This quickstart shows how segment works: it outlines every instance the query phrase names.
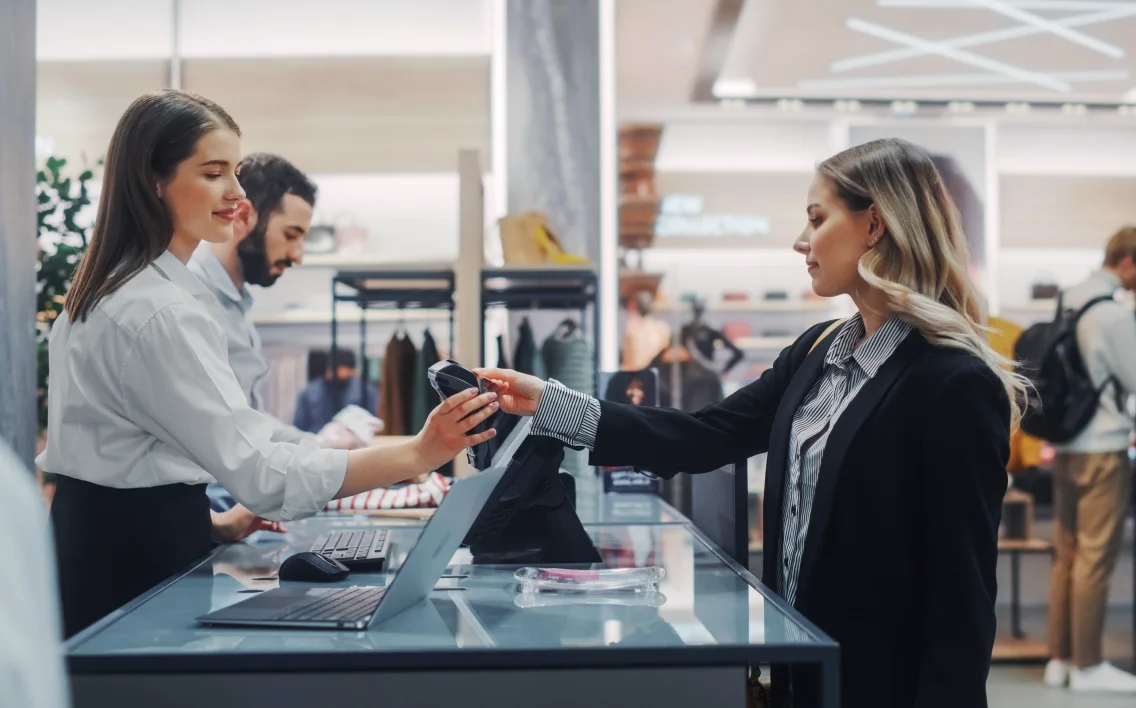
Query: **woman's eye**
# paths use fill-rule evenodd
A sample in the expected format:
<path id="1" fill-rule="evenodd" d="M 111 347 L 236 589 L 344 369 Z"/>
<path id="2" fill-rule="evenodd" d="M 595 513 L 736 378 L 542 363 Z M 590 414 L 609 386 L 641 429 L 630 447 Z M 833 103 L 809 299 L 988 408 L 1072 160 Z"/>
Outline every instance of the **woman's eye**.
<path id="1" fill-rule="evenodd" d="M 215 180 L 220 178 L 223 176 L 220 174 L 208 174 L 207 173 L 206 178 L 210 180 Z"/>
<path id="2" fill-rule="evenodd" d="M 807 220 L 815 226 L 820 224 L 821 220 L 819 217 L 811 217 Z"/>

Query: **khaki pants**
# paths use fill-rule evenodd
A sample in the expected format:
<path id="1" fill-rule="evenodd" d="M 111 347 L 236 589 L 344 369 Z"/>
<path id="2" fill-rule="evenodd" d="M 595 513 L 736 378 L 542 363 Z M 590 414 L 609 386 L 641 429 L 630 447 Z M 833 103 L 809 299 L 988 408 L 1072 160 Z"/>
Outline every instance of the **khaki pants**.
<path id="1" fill-rule="evenodd" d="M 1109 584 L 1121 546 L 1124 516 L 1131 496 L 1132 472 L 1128 455 L 1125 451 L 1110 453 L 1057 453 L 1054 466 L 1055 558 L 1053 566 L 1048 628 L 1050 654 L 1052 658 L 1071 660 L 1079 669 L 1094 666 L 1102 662 L 1102 641 Z"/>

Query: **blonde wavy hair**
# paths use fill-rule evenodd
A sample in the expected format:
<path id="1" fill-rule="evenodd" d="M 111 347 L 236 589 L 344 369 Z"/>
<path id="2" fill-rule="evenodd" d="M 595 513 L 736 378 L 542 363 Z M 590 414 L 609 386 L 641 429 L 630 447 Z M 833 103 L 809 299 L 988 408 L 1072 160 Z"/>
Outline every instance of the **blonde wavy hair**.
<path id="1" fill-rule="evenodd" d="M 914 326 L 930 344 L 964 350 L 983 360 L 1003 383 L 1010 402 L 1012 425 L 1016 428 L 1020 420 L 1027 381 L 1013 372 L 1013 362 L 994 351 L 987 341 L 988 328 L 984 302 L 968 276 L 969 252 L 959 213 L 930 155 L 908 141 L 893 138 L 873 141 L 846 150 L 818 164 L 817 172 L 828 179 L 836 194 L 852 211 L 863 211 L 874 204 L 885 226 L 884 237 L 859 260 L 858 270 L 865 283 L 885 293 L 887 310 Z"/>

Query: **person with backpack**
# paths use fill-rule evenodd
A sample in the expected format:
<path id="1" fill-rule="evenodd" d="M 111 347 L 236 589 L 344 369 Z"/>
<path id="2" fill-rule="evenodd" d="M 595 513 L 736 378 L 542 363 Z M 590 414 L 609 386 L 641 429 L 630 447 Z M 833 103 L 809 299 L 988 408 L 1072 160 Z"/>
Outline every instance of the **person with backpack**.
<path id="1" fill-rule="evenodd" d="M 1109 584 L 1121 548 L 1124 519 L 1132 492 L 1132 470 L 1128 452 L 1134 423 L 1125 406 L 1128 394 L 1136 391 L 1136 314 L 1114 298 L 1119 289 L 1136 291 L 1136 227 L 1124 227 L 1108 241 L 1103 268 L 1062 294 L 1054 322 L 1033 327 L 1020 338 L 1016 353 L 1023 373 L 1035 384 L 1022 429 L 1052 442 L 1056 451 L 1054 466 L 1055 561 L 1053 565 L 1048 630 L 1051 659 L 1044 674 L 1045 685 L 1069 688 L 1073 691 L 1136 694 L 1136 677 L 1103 661 L 1102 642 Z"/>

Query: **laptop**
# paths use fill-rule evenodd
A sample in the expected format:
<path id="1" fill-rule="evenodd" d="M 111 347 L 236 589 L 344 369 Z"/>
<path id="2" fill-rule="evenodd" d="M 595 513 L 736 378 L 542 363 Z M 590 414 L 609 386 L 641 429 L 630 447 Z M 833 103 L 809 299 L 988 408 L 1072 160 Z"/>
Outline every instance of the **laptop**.
<path id="1" fill-rule="evenodd" d="M 345 629 L 361 630 L 379 625 L 427 598 L 495 489 L 501 481 L 531 429 L 531 418 L 525 418 L 510 434 L 495 454 L 490 468 L 472 477 L 456 481 L 424 528 L 420 536 L 391 582 L 384 587 L 369 586 L 341 588 L 282 587 L 264 592 L 241 602 L 197 618 L 200 624 L 212 626 L 244 626 L 280 628 Z"/>

